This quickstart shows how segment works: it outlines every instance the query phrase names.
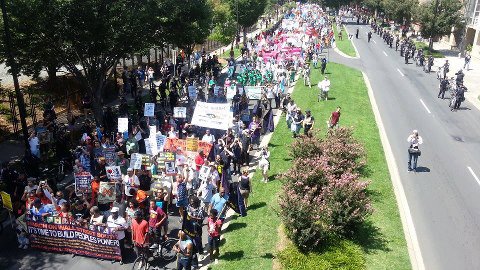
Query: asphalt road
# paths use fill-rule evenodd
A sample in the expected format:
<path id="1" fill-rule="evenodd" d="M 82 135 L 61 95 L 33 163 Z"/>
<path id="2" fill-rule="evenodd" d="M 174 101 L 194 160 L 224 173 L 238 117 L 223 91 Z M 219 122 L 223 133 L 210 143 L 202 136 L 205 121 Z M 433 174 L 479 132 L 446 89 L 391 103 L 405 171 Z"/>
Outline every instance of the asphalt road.
<path id="1" fill-rule="evenodd" d="M 377 34 L 373 34 L 372 42 L 367 43 L 367 36 L 370 26 L 347 25 L 348 32 L 354 34 L 358 27 L 360 31 L 359 39 L 352 39 L 360 55 L 360 59 L 347 59 L 335 54 L 330 54 L 331 60 L 358 68 L 366 73 L 370 81 L 396 162 L 400 172 L 400 176 L 411 212 L 426 270 L 427 269 L 480 269 L 480 212 L 480 112 L 471 104 L 465 101 L 457 112 L 451 112 L 447 100 L 437 99 L 438 83 L 435 73 L 427 74 L 413 63 L 406 65 L 404 60 L 394 48 L 390 49 Z M 419 173 L 407 173 L 407 137 L 416 128 L 425 141 L 421 147 L 422 153 L 418 163 Z M 449 74 L 453 76 L 453 69 Z"/>

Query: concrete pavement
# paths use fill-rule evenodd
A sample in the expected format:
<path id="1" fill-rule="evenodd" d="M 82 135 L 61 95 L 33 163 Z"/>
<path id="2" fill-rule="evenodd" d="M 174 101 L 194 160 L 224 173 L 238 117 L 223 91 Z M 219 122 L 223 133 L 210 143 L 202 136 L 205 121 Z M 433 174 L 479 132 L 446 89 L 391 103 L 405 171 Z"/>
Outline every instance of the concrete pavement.
<path id="1" fill-rule="evenodd" d="M 394 156 L 400 171 L 400 177 L 410 209 L 426 269 L 480 269 L 480 259 L 475 252 L 480 249 L 480 179 L 480 160 L 477 155 L 480 150 L 480 113 L 469 100 L 463 103 L 459 111 L 451 112 L 448 106 L 448 100 L 437 99 L 438 82 L 434 73 L 427 74 L 413 64 L 405 65 L 398 52 L 387 47 L 379 36 L 374 34 L 372 39 L 377 42 L 367 43 L 366 33 L 370 30 L 370 26 L 360 26 L 360 38 L 353 41 L 361 56 L 359 60 L 346 59 L 336 54 L 330 54 L 331 61 L 357 66 L 368 75 Z M 413 129 L 418 129 L 424 140 L 422 155 L 419 159 L 418 173 L 407 173 L 407 137 Z M 354 31 L 357 26 L 347 25 L 348 31 Z"/>

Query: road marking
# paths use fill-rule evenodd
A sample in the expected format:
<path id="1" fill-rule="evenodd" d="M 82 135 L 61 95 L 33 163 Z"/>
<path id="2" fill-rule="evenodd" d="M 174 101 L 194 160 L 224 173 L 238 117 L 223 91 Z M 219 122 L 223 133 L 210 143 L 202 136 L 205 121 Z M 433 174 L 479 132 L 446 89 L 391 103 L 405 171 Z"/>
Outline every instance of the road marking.
<path id="1" fill-rule="evenodd" d="M 397 70 L 401 75 L 403 78 L 405 76 L 397 67 Z"/>
<path id="2" fill-rule="evenodd" d="M 426 105 L 422 99 L 420 99 L 420 101 L 429 114 L 431 114 L 431 112 Z"/>
<path id="3" fill-rule="evenodd" d="M 375 43 L 376 45 L 376 41 L 375 40 L 371 40 Z"/>
<path id="4" fill-rule="evenodd" d="M 385 56 L 388 56 L 386 52 L 384 50 L 383 53 Z"/>
<path id="5" fill-rule="evenodd" d="M 480 180 L 477 176 L 473 170 L 470 166 L 467 166 L 468 169 L 479 185 L 480 185 Z"/>
<path id="6" fill-rule="evenodd" d="M 370 82 L 366 74 L 362 72 L 366 84 L 368 89 L 368 94 L 378 127 L 383 148 L 385 152 L 387 163 L 391 178 L 395 195 L 397 201 L 405 237 L 407 243 L 408 251 L 413 270 L 425 270 L 425 267 L 415 227 L 413 221 L 411 213 L 400 176 L 398 167 L 383 123 Z"/>

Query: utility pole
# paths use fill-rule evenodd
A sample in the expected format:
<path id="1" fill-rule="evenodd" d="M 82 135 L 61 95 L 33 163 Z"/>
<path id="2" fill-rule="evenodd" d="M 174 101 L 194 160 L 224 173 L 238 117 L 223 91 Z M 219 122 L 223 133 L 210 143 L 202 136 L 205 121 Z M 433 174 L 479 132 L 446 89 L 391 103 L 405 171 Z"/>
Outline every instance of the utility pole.
<path id="1" fill-rule="evenodd" d="M 14 56 L 12 49 L 11 39 L 11 35 L 9 27 L 9 22 L 7 13 L 6 8 L 5 0 L 0 0 L 0 3 L 2 11 L 4 25 L 5 43 L 6 50 L 8 59 L 8 63 L 10 66 L 13 79 L 16 97 L 18 105 L 23 136 L 24 141 L 26 150 L 30 149 L 29 146 L 29 138 L 28 129 L 26 121 L 26 110 L 23 95 L 20 90 L 18 79 L 18 68 L 15 61 Z"/>

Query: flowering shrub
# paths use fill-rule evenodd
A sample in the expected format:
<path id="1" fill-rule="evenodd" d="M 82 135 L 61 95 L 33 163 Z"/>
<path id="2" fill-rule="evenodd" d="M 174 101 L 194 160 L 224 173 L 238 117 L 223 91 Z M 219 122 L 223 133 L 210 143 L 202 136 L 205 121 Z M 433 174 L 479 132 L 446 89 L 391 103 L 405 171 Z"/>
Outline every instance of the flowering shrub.
<path id="1" fill-rule="evenodd" d="M 301 135 L 292 143 L 290 151 L 293 159 L 306 158 L 317 156 L 320 156 L 322 153 L 322 141 L 314 136 L 309 137 Z M 312 134 L 316 134 L 317 130 L 312 130 Z"/>
<path id="2" fill-rule="evenodd" d="M 351 129 L 343 129 L 330 131 L 326 139 L 322 141 L 309 138 L 302 138 L 294 143 L 292 153 L 296 153 L 296 157 L 291 168 L 281 176 L 284 184 L 282 193 L 279 198 L 280 212 L 282 220 L 285 225 L 287 236 L 303 251 L 312 250 L 336 235 L 348 235 L 352 233 L 358 224 L 362 223 L 372 211 L 370 201 L 365 192 L 369 182 L 359 180 L 358 169 L 364 165 L 363 160 L 364 151 L 362 146 L 353 139 Z M 308 142 L 316 151 L 310 151 L 306 145 L 301 145 L 302 142 Z"/>

